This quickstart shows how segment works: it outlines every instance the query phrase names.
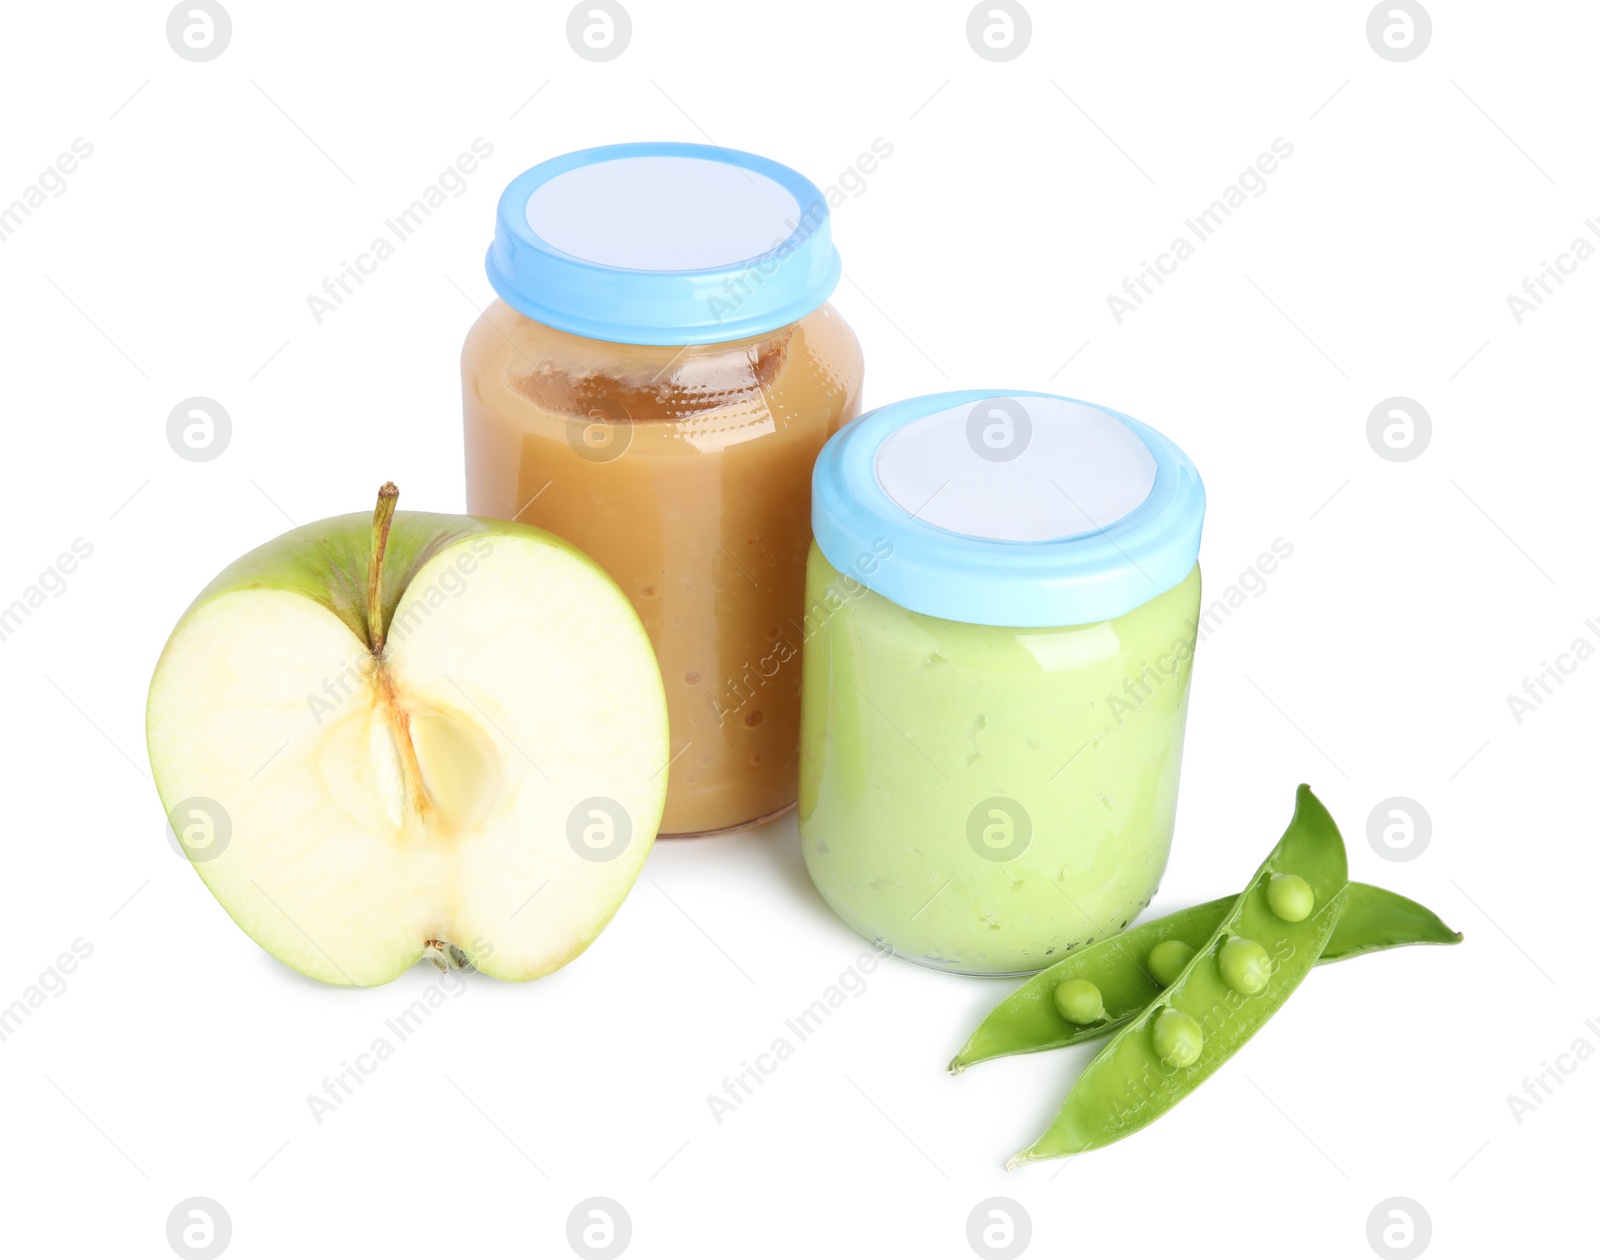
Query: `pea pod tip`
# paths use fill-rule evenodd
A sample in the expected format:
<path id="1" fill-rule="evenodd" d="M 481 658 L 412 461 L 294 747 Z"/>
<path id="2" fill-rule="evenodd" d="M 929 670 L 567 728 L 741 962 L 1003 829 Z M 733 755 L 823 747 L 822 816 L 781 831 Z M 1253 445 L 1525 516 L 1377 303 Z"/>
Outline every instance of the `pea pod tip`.
<path id="1" fill-rule="evenodd" d="M 1093 1147 L 1086 1145 L 1075 1151 L 1058 1151 L 1040 1152 L 1037 1142 L 1011 1156 L 1005 1163 L 1005 1171 L 1010 1172 L 1029 1164 L 1045 1160 L 1081 1154 Z"/>

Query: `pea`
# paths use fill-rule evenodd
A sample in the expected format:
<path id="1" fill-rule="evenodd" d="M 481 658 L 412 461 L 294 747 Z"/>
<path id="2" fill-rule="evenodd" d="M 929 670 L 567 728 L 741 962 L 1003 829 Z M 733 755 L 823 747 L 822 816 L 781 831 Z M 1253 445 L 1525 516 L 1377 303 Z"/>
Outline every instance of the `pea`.
<path id="1" fill-rule="evenodd" d="M 1267 899 L 1270 910 L 1280 919 L 1289 923 L 1299 923 L 1310 915 L 1315 905 L 1315 895 L 1309 883 L 1298 875 L 1279 873 L 1272 875 L 1267 886 Z"/>
<path id="2" fill-rule="evenodd" d="M 1149 972 L 1162 987 L 1169 986 L 1177 979 L 1194 955 L 1195 949 L 1182 940 L 1170 939 L 1157 944 L 1150 952 L 1147 962 Z"/>
<path id="3" fill-rule="evenodd" d="M 1234 990 L 1247 996 L 1259 993 L 1266 987 L 1271 975 L 1271 958 L 1265 948 L 1258 942 L 1241 937 L 1233 937 L 1223 944 L 1217 956 L 1218 969 L 1224 981 Z"/>
<path id="4" fill-rule="evenodd" d="M 1064 1018 L 1075 1024 L 1084 1025 L 1095 1023 L 1104 1018 L 1105 1011 L 1101 990 L 1090 981 L 1078 977 L 1061 982 L 1054 990 L 1054 1002 L 1057 1009 Z"/>
<path id="5" fill-rule="evenodd" d="M 1163 1011 L 1154 1022 L 1152 1035 L 1154 1049 L 1161 1060 L 1178 1068 L 1189 1067 L 1200 1058 L 1204 1042 L 1202 1030 L 1197 1021 L 1188 1014 L 1170 1008 Z"/>

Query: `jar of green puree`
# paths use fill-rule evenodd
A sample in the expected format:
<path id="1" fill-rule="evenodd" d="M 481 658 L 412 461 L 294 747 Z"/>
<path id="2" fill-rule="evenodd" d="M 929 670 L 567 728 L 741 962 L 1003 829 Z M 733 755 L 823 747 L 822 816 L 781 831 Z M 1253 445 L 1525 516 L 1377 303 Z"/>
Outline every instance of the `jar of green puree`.
<path id="1" fill-rule="evenodd" d="M 1196 467 L 1174 443 L 1144 424 L 1107 408 L 1046 394 L 968 391 L 925 396 L 882 407 L 845 426 L 826 443 L 814 471 L 803 656 L 799 824 L 807 868 L 827 903 L 859 934 L 916 962 L 966 974 L 1012 974 L 1038 970 L 1070 950 L 1122 930 L 1149 902 L 1166 865 L 1173 829 L 1200 593 L 1198 551 L 1206 498 Z"/>

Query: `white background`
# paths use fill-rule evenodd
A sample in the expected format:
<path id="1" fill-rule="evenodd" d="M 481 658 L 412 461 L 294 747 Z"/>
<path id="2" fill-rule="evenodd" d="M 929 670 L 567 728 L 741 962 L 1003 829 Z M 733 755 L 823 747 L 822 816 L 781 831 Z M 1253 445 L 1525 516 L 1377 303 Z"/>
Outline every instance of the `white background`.
<path id="1" fill-rule="evenodd" d="M 1032 1217 L 1031 1253 L 1366 1256 L 1368 1213 L 1390 1195 L 1424 1205 L 1436 1255 L 1575 1254 L 1591 1243 L 1597 1061 L 1585 1061 L 1519 1126 L 1506 1099 L 1581 1036 L 1600 1049 L 1593 924 L 1596 660 L 1518 725 L 1505 700 L 1600 617 L 1592 527 L 1600 261 L 1588 261 L 1519 327 L 1505 298 L 1600 216 L 1594 5 L 1434 3 L 1432 45 L 1404 64 L 1368 46 L 1366 3 L 1034 4 L 1031 46 L 999 65 L 968 47 L 967 4 L 631 0 L 632 44 L 596 65 L 567 46 L 565 4 L 345 5 L 234 0 L 232 44 L 204 65 L 172 52 L 162 4 L 11 5 L 0 31 L 0 206 L 81 136 L 94 153 L 0 248 L 4 513 L 0 603 L 9 603 L 80 536 L 94 553 L 1 648 L 6 790 L 3 1004 L 81 936 L 94 953 L 0 1048 L 2 1250 L 19 1255 L 167 1256 L 167 1213 L 190 1195 L 218 1200 L 234 1222 L 229 1256 L 563 1256 L 573 1205 L 604 1194 L 632 1216 L 631 1256 L 968 1256 L 967 1215 L 986 1196 L 1010 1196 Z M 327 989 L 287 971 L 237 931 L 166 841 L 142 746 L 143 693 L 163 639 L 193 593 L 232 557 L 299 522 L 364 508 L 387 477 L 411 508 L 463 508 L 457 349 L 489 291 L 480 268 L 500 187 L 525 166 L 576 147 L 637 138 L 705 140 L 775 156 L 828 185 L 880 136 L 894 153 L 835 214 L 846 277 L 834 299 L 865 344 L 868 406 L 940 388 L 1048 389 L 1109 404 L 1156 425 L 1186 447 L 1208 481 L 1205 577 L 1216 594 L 1281 537 L 1294 554 L 1199 650 L 1177 840 L 1155 911 L 1233 892 L 1281 832 L 1297 781 L 1311 781 L 1345 828 L 1353 874 L 1422 898 L 1468 936 L 1461 948 L 1399 951 L 1316 972 L 1280 1016 L 1204 1088 L 1151 1130 L 1090 1157 L 1002 1172 L 1052 1115 L 1088 1049 L 942 1072 L 971 1026 L 1010 987 L 888 963 L 720 1126 L 705 1101 L 863 951 L 809 887 L 791 820 L 732 840 L 659 845 L 613 927 L 562 973 L 524 987 L 477 979 L 318 1127 L 304 1100 L 434 979 L 424 967 L 377 991 Z M 320 327 L 305 300 L 479 136 L 495 150 L 471 181 Z M 1136 313 L 1116 324 L 1105 300 L 1279 136 L 1294 154 Z M 193 394 L 216 398 L 233 418 L 231 446 L 207 464 L 178 459 L 164 436 L 168 411 Z M 1434 834 L 1415 861 L 1387 862 L 1366 842 L 1368 813 L 1393 794 L 1422 803 Z M 1369 411 L 1401 394 L 1432 415 L 1432 443 L 1411 462 L 1381 460 L 1365 437 Z"/>

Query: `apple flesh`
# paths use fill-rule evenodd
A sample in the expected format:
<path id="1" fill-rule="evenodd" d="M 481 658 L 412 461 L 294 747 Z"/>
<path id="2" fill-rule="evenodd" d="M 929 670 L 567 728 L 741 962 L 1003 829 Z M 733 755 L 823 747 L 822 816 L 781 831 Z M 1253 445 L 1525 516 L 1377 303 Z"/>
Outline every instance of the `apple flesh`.
<path id="1" fill-rule="evenodd" d="M 384 487 L 376 514 L 337 517 L 291 531 L 236 560 L 203 590 L 176 626 L 154 671 L 147 712 L 148 747 L 155 781 L 173 828 L 204 882 L 239 926 L 267 951 L 304 974 L 334 984 L 373 985 L 391 981 L 424 956 L 517 981 L 547 974 L 574 958 L 596 937 L 626 897 L 654 839 L 665 799 L 668 740 L 664 688 L 646 634 L 625 596 L 589 558 L 547 532 L 505 521 L 394 511 L 393 486 Z"/>

